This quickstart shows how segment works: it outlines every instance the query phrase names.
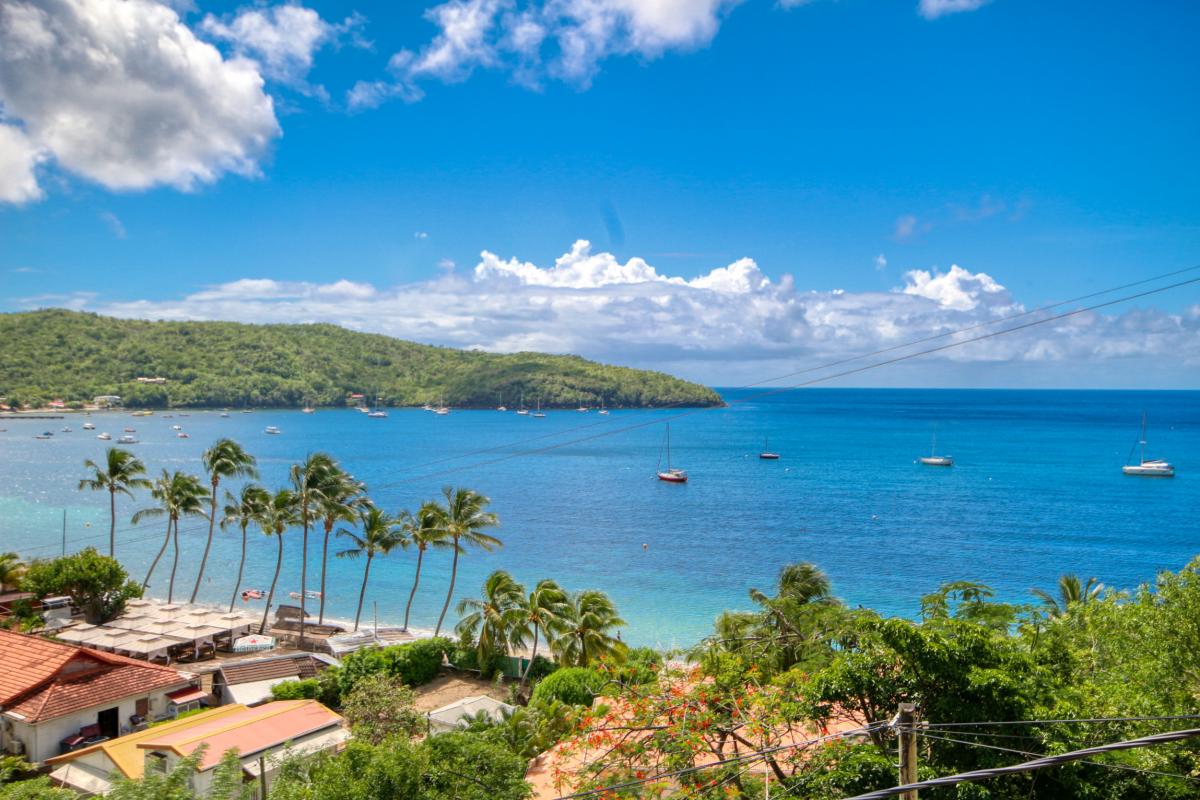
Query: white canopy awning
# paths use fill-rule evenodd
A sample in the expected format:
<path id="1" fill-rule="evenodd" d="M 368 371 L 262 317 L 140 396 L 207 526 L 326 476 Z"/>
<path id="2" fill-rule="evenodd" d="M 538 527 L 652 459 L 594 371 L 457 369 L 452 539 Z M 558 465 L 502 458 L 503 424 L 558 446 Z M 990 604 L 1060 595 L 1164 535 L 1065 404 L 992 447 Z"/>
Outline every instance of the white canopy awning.
<path id="1" fill-rule="evenodd" d="M 52 781 L 80 792 L 87 795 L 103 795 L 108 793 L 112 787 L 107 775 L 98 769 L 77 761 L 71 761 L 56 769 L 48 775 Z"/>

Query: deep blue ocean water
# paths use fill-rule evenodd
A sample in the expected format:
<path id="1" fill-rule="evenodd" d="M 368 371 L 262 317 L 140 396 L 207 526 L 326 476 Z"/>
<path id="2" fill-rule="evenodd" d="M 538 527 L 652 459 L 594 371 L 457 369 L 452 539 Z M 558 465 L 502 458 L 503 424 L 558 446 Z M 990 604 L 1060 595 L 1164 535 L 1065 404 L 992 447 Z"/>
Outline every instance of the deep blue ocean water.
<path id="1" fill-rule="evenodd" d="M 763 398 L 688 415 L 671 422 L 673 462 L 692 476 L 685 486 L 655 481 L 668 411 L 549 412 L 543 420 L 489 411 L 456 411 L 443 418 L 420 410 L 392 410 L 388 419 L 373 420 L 353 411 L 259 411 L 222 418 L 215 411 L 136 418 L 116 413 L 92 414 L 97 431 L 83 432 L 80 414 L 61 421 L 2 420 L 0 437 L 0 550 L 52 556 L 61 550 L 63 509 L 67 517 L 67 548 L 108 547 L 107 494 L 77 491 L 84 457 L 100 458 L 106 445 L 94 433 L 137 428 L 135 451 L 156 475 L 161 468 L 200 471 L 199 453 L 219 436 L 232 436 L 258 457 L 265 485 L 280 485 L 290 464 L 314 450 L 328 450 L 369 487 L 376 502 L 388 509 L 413 508 L 447 484 L 470 486 L 491 496 L 505 547 L 494 553 L 471 552 L 461 559 L 458 596 L 475 593 L 489 571 L 502 567 L 528 583 L 549 576 L 571 589 L 594 587 L 610 592 L 628 623 L 626 641 L 663 646 L 688 645 L 704 635 L 721 609 L 747 607 L 749 587 L 769 589 L 781 564 L 805 560 L 821 565 L 844 601 L 900 615 L 915 615 L 921 595 L 952 579 L 986 581 L 1004 599 L 1026 601 L 1031 587 L 1051 587 L 1063 571 L 1097 577 L 1110 586 L 1134 587 L 1162 569 L 1179 569 L 1200 551 L 1200 392 L 1172 392 L 813 389 Z M 377 602 L 380 622 L 398 622 L 410 587 L 415 555 L 403 551 L 375 563 L 364 618 Z M 128 516 L 150 500 L 147 496 L 119 502 L 118 555 L 139 580 L 162 539 L 158 522 L 133 529 Z M 1120 474 L 1145 410 L 1149 417 L 1150 455 L 1169 459 L 1179 470 L 1175 479 L 1138 479 Z M 239 536 L 232 530 L 217 537 L 201 598 L 227 602 L 236 568 Z M 428 561 L 414 613 L 416 625 L 432 627 L 446 592 L 450 558 L 436 553 Z M 353 616 L 363 562 L 332 558 L 328 610 L 339 619 Z M 184 522 L 179 584 L 189 593 L 206 531 L 205 522 Z M 274 544 L 255 533 L 245 586 L 266 588 L 273 568 Z M 280 591 L 299 588 L 299 533 L 291 533 Z M 948 470 L 917 465 L 936 428 L 939 451 L 953 454 L 957 464 Z M 773 463 L 757 459 L 765 435 L 783 458 Z M 620 432 L 518 457 L 513 454 L 612 431 Z M 166 594 L 162 566 L 151 593 Z M 171 425 L 180 424 L 192 437 L 178 440 Z M 50 442 L 32 438 L 42 430 L 56 431 Z M 319 570 L 312 558 L 309 586 L 315 587 Z M 278 437 L 263 434 L 267 424 L 283 429 Z M 747 394 L 723 389 L 727 401 Z"/>

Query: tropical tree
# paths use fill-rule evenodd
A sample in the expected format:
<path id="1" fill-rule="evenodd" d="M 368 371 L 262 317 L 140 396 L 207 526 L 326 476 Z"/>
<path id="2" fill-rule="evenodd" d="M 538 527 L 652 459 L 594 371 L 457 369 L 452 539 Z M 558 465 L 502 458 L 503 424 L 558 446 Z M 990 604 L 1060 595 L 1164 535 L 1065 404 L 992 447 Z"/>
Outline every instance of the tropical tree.
<path id="1" fill-rule="evenodd" d="M 236 496 L 226 490 L 226 503 L 223 510 L 224 515 L 220 523 L 223 529 L 230 525 L 237 525 L 241 532 L 241 553 L 238 572 L 229 609 L 232 613 L 239 595 L 247 553 L 247 533 L 249 525 L 259 521 L 271 499 L 270 492 L 256 484 L 247 484 L 242 487 L 240 494 Z"/>
<path id="2" fill-rule="evenodd" d="M 561 664 L 568 666 L 587 666 L 600 659 L 618 654 L 624 646 L 612 633 L 626 623 L 618 614 L 615 607 L 608 595 L 598 590 L 585 590 L 568 596 L 553 630 L 555 636 L 550 645 Z"/>
<path id="3" fill-rule="evenodd" d="M 322 500 L 322 490 L 326 483 L 328 473 L 336 467 L 334 460 L 328 455 L 323 453 L 311 453 L 303 463 L 292 465 L 289 475 L 292 486 L 292 494 L 296 515 L 303 532 L 302 545 L 300 601 L 301 614 L 299 636 L 301 648 L 305 639 L 306 617 L 308 546 L 308 536 L 310 527 L 313 521 L 320 518 L 320 504 Z"/>
<path id="4" fill-rule="evenodd" d="M 198 571 L 196 581 L 189 602 L 195 603 L 201 585 L 211 547 L 217 515 L 218 490 L 221 479 L 243 477 L 258 478 L 255 458 L 244 451 L 240 444 L 230 438 L 221 438 L 202 454 L 202 461 L 204 468 L 210 479 L 210 493 L 209 528 L 205 547 Z"/>
<path id="5" fill-rule="evenodd" d="M 1103 591 L 1105 585 L 1092 576 L 1084 584 L 1076 574 L 1063 574 L 1058 581 L 1058 597 L 1039 589 L 1030 590 L 1032 594 L 1040 600 L 1047 615 L 1052 618 L 1065 618 L 1074 607 L 1087 604 L 1097 599 Z"/>
<path id="6" fill-rule="evenodd" d="M 328 548 L 331 533 L 338 522 L 354 523 L 358 517 L 359 513 L 365 501 L 364 485 L 345 472 L 335 462 L 326 473 L 318 502 L 319 511 L 324 527 L 324 535 L 322 548 L 319 611 L 319 624 L 324 621 Z"/>
<path id="7" fill-rule="evenodd" d="M 456 580 L 458 559 L 468 546 L 477 547 L 489 552 L 502 544 L 500 540 L 484 532 L 486 528 L 498 526 L 499 522 L 497 515 L 485 510 L 490 501 L 486 496 L 467 488 L 455 488 L 447 486 L 442 490 L 446 501 L 442 508 L 440 521 L 453 552 L 452 571 L 446 599 L 435 630 L 436 637 L 439 633 L 452 598 Z"/>
<path id="8" fill-rule="evenodd" d="M 141 587 L 128 577 L 127 573 L 117 560 L 100 554 L 92 547 L 81 551 L 49 560 L 35 560 L 28 567 L 21 580 L 20 587 L 40 598 L 51 596 L 69 596 L 73 604 L 83 611 L 86 621 L 92 624 L 103 624 L 122 612 L 128 599 L 141 596 Z"/>
<path id="9" fill-rule="evenodd" d="M 144 463 L 129 451 L 113 447 L 107 449 L 103 468 L 90 459 L 84 461 L 84 466 L 93 472 L 92 477 L 80 480 L 78 489 L 100 490 L 108 491 L 110 495 L 110 528 L 109 557 L 115 557 L 115 530 L 116 522 L 115 499 L 118 493 L 133 497 L 133 489 L 150 487 L 150 481 L 142 477 L 146 471 Z"/>
<path id="10" fill-rule="evenodd" d="M 465 642 L 474 641 L 479 666 L 482 670 L 498 655 L 506 655 L 509 651 L 511 635 L 522 623 L 521 605 L 524 599 L 524 586 L 515 581 L 510 574 L 500 569 L 490 574 L 483 584 L 481 599 L 465 598 L 458 603 L 456 610 L 462 617 L 455 629 Z"/>
<path id="11" fill-rule="evenodd" d="M 359 511 L 359 524 L 362 534 L 346 529 L 339 530 L 336 536 L 347 538 L 353 545 L 337 553 L 338 557 L 355 558 L 365 555 L 365 564 L 353 629 L 358 630 L 360 618 L 372 562 L 376 556 L 386 555 L 398 547 L 403 547 L 407 545 L 402 529 L 398 526 L 396 518 L 373 506 L 366 506 Z"/>
<path id="12" fill-rule="evenodd" d="M 275 537 L 277 544 L 277 558 L 275 570 L 266 601 L 259 633 L 265 632 L 269 615 L 281 570 L 283 558 L 283 536 L 287 529 L 297 523 L 295 496 L 288 489 L 280 489 L 270 497 L 255 520 L 265 535 Z"/>
<path id="13" fill-rule="evenodd" d="M 156 555 L 142 584 L 144 592 L 154 571 L 169 545 L 174 542 L 174 555 L 168 594 L 168 603 L 173 599 L 173 588 L 179 559 L 178 526 L 179 519 L 184 516 L 205 516 L 204 503 L 208 498 L 208 490 L 196 476 L 178 471 L 171 473 L 164 469 L 152 485 L 151 495 L 159 504 L 137 511 L 131 519 L 135 525 L 146 519 L 166 516 L 167 528 L 162 546 Z"/>
<path id="14" fill-rule="evenodd" d="M 399 516 L 400 523 L 409 541 L 417 550 L 417 557 L 414 580 L 405 610 L 403 629 L 407 631 L 412 605 L 419 585 L 424 555 L 427 550 L 444 548 L 451 546 L 446 529 L 442 522 L 443 516 L 441 506 L 433 501 L 428 501 L 421 506 L 416 515 L 404 510 Z"/>
<path id="15" fill-rule="evenodd" d="M 522 691 L 527 684 L 531 668 L 537 655 L 539 635 L 544 635 L 548 642 L 565 613 L 568 600 L 566 592 L 553 580 L 543 578 L 518 604 L 518 619 L 511 632 L 512 644 L 516 647 L 523 646 L 527 638 L 532 636 L 532 646 L 528 661 L 521 675 L 520 684 Z"/>
<path id="16" fill-rule="evenodd" d="M 0 591 L 12 586 L 16 586 L 27 570 L 27 566 L 17 553 L 13 552 L 0 553 Z"/>

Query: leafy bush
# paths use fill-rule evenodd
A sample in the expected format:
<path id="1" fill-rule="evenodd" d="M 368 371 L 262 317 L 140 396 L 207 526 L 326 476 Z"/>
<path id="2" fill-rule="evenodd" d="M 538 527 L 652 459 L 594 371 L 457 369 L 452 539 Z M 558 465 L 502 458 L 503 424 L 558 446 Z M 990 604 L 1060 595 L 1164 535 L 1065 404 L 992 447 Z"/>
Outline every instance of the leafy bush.
<path id="1" fill-rule="evenodd" d="M 599 695 L 607 680 L 606 676 L 590 668 L 572 667 L 557 670 L 537 684 L 533 692 L 532 703 L 547 704 L 557 701 L 571 705 L 590 706 L 597 695 Z"/>
<path id="2" fill-rule="evenodd" d="M 559 669 L 559 665 L 555 662 L 543 656 L 539 655 L 533 659 L 532 664 L 529 669 L 529 681 L 538 682 Z"/>
<path id="3" fill-rule="evenodd" d="M 319 681 L 314 678 L 302 680 L 290 680 L 279 683 L 271 687 L 272 699 L 277 700 L 317 699 L 321 696 L 322 688 Z"/>
<path id="4" fill-rule="evenodd" d="M 616 667 L 613 673 L 613 678 L 623 686 L 647 684 L 654 680 L 656 674 L 662 665 L 663 659 L 661 654 L 657 651 L 647 647 L 632 648 L 627 652 L 625 660 Z"/>
<path id="5" fill-rule="evenodd" d="M 344 699 L 342 712 L 356 738 L 374 744 L 379 744 L 392 737 L 411 737 L 423 731 L 426 726 L 425 717 L 414 708 L 414 695 L 411 689 L 395 678 L 380 673 L 362 678 Z"/>
<path id="6" fill-rule="evenodd" d="M 409 687 L 416 687 L 427 683 L 437 676 L 445 656 L 453 647 L 453 642 L 445 637 L 438 637 L 380 648 L 372 648 L 355 651 L 344 658 L 341 666 L 328 669 L 322 675 L 321 682 L 326 691 L 322 697 L 325 702 L 336 705 L 350 693 L 358 682 L 368 676 L 383 674 L 400 680 Z"/>

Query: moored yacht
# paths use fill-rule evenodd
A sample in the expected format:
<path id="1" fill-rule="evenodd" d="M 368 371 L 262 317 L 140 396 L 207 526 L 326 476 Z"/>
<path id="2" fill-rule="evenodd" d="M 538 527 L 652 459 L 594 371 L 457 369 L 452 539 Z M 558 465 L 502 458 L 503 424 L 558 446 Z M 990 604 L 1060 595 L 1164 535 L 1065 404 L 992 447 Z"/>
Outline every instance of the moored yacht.
<path id="1" fill-rule="evenodd" d="M 1126 464 L 1122 470 L 1125 475 L 1145 477 L 1174 477 L 1175 471 L 1173 465 L 1162 459 L 1147 459 L 1145 454 L 1146 450 L 1146 416 L 1143 412 L 1141 434 L 1135 448 L 1140 445 L 1141 451 L 1141 456 L 1138 464 Z"/>
<path id="2" fill-rule="evenodd" d="M 919 462 L 924 465 L 948 467 L 953 466 L 953 457 L 949 455 L 942 455 L 940 456 L 936 454 L 936 431 L 933 435 L 931 450 L 931 455 L 927 457 L 920 457 Z"/>
<path id="3" fill-rule="evenodd" d="M 670 432 L 669 423 L 666 423 L 665 445 L 666 451 L 666 469 L 657 471 L 656 476 L 661 481 L 673 483 L 686 483 L 688 480 L 688 475 L 684 470 L 671 467 L 670 440 Z"/>

